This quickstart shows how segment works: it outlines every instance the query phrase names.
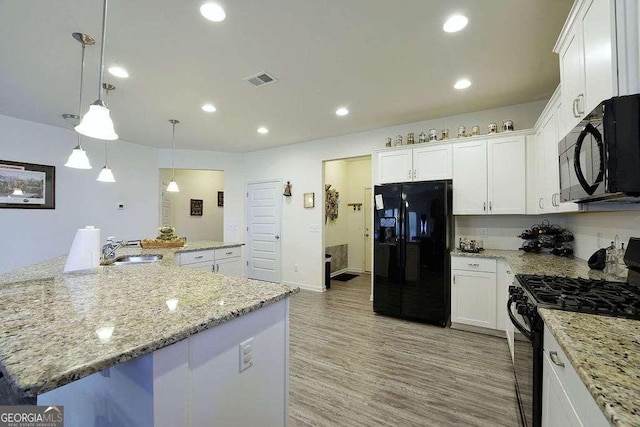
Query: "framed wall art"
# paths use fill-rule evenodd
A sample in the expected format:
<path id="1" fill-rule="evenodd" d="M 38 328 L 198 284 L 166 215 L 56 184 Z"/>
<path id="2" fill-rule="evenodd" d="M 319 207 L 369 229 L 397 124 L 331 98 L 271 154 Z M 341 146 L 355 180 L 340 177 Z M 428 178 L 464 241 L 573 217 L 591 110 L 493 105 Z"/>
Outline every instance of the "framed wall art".
<path id="1" fill-rule="evenodd" d="M 55 167 L 53 166 L 35 164 L 0 160 L 0 208 L 37 209 L 55 209 Z"/>
<path id="2" fill-rule="evenodd" d="M 202 216 L 203 214 L 203 200 L 201 199 L 190 199 L 190 215 L 193 216 Z"/>
<path id="3" fill-rule="evenodd" d="M 308 193 L 304 193 L 304 208 L 313 208 L 315 205 L 315 194 L 312 192 Z"/>

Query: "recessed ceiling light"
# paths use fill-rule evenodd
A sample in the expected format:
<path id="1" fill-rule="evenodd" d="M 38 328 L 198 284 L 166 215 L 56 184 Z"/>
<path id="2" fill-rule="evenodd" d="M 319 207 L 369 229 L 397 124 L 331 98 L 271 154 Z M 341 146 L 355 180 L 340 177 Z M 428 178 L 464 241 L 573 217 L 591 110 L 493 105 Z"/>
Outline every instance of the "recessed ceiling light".
<path id="1" fill-rule="evenodd" d="M 471 86 L 471 82 L 467 79 L 460 79 L 454 84 L 454 88 L 460 90 L 465 89 Z"/>
<path id="2" fill-rule="evenodd" d="M 349 110 L 346 108 L 342 107 L 336 110 L 336 115 L 340 116 L 344 116 L 349 114 Z"/>
<path id="3" fill-rule="evenodd" d="M 201 106 L 202 110 L 206 112 L 214 112 L 216 111 L 216 107 L 212 104 L 208 103 Z"/>
<path id="4" fill-rule="evenodd" d="M 459 31 L 463 29 L 468 23 L 468 18 L 462 15 L 453 15 L 448 19 L 443 26 L 443 30 L 450 33 Z"/>
<path id="5" fill-rule="evenodd" d="M 225 12 L 222 7 L 215 3 L 204 3 L 200 8 L 200 12 L 202 16 L 211 21 L 216 22 L 220 22 L 224 20 L 226 16 Z"/>
<path id="6" fill-rule="evenodd" d="M 115 66 L 108 68 L 109 73 L 113 75 L 114 76 L 121 78 L 128 78 L 129 74 L 124 68 L 116 66 Z"/>
<path id="7" fill-rule="evenodd" d="M 261 127 L 257 129 L 257 132 L 261 134 L 266 134 L 270 131 L 265 127 Z"/>

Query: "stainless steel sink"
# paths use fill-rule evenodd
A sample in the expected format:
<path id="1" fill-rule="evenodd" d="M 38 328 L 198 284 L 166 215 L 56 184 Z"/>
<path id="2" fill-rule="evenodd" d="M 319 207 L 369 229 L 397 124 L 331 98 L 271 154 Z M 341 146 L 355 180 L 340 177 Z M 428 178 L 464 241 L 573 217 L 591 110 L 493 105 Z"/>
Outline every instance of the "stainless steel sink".
<path id="1" fill-rule="evenodd" d="M 160 254 L 145 254 L 143 255 L 125 255 L 119 256 L 112 261 L 109 265 L 130 265 L 137 264 L 154 263 L 160 261 L 164 256 Z"/>

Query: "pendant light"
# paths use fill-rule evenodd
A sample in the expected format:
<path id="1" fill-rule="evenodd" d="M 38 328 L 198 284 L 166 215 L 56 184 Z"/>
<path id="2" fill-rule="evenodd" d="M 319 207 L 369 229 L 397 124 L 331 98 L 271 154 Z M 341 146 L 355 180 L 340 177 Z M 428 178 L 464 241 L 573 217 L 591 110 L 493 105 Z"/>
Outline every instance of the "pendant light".
<path id="1" fill-rule="evenodd" d="M 168 185 L 165 191 L 172 192 L 179 192 L 179 187 L 175 180 L 174 154 L 175 150 L 175 126 L 180 122 L 175 119 L 170 119 L 169 121 L 172 125 L 173 129 L 172 138 L 172 179 Z"/>
<path id="2" fill-rule="evenodd" d="M 101 170 L 96 180 L 102 182 L 107 182 L 111 183 L 116 182 L 112 171 L 108 165 L 107 142 L 105 139 L 104 144 L 105 160 L 105 164 Z M 109 104 L 109 95 L 110 91 L 115 90 L 115 86 L 104 82 L 103 87 L 105 91 L 105 102 L 108 108 Z"/>
<path id="3" fill-rule="evenodd" d="M 84 67 L 85 61 L 85 49 L 86 45 L 93 45 L 95 42 L 93 38 L 83 33 L 73 33 L 72 37 L 76 40 L 81 43 L 82 50 L 81 59 L 80 88 L 79 98 L 78 115 L 76 116 L 72 114 L 64 114 L 62 115 L 65 120 L 80 119 L 80 117 L 82 106 L 83 82 Z M 73 150 L 64 166 L 79 169 L 91 169 L 92 167 L 85 151 L 81 145 L 79 133 L 77 136 L 77 145 Z"/>
<path id="4" fill-rule="evenodd" d="M 15 188 L 12 194 L 14 196 L 24 196 L 23 190 L 19 188 Z"/>
<path id="5" fill-rule="evenodd" d="M 83 117 L 81 123 L 74 129 L 79 133 L 92 138 L 107 140 L 115 140 L 119 137 L 115 132 L 113 123 L 110 117 L 110 111 L 102 100 L 103 70 L 104 72 L 104 54 L 106 35 L 107 5 L 108 0 L 103 0 L 103 7 L 102 34 L 99 81 L 98 100 L 91 104 L 87 113 Z"/>

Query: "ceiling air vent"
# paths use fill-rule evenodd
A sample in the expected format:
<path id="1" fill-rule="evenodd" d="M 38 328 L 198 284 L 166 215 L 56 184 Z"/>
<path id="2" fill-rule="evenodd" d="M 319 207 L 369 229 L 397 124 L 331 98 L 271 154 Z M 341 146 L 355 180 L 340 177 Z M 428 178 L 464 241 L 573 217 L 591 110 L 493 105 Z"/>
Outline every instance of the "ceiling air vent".
<path id="1" fill-rule="evenodd" d="M 252 85 L 256 87 L 260 87 L 272 83 L 279 81 L 274 77 L 270 75 L 265 72 L 260 72 L 256 74 L 243 79 Z"/>

